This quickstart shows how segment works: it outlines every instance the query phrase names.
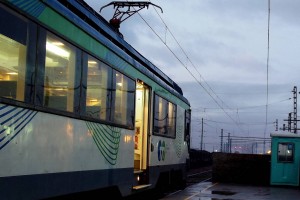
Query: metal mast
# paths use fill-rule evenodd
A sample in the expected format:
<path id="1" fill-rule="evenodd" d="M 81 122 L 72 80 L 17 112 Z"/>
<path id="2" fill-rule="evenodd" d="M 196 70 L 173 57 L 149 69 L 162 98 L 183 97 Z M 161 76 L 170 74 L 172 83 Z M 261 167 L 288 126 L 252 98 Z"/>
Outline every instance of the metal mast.
<path id="1" fill-rule="evenodd" d="M 295 85 L 294 88 L 292 92 L 293 92 L 294 106 L 294 111 L 293 115 L 294 115 L 293 125 L 294 125 L 293 129 L 295 134 L 297 133 L 297 88 Z"/>

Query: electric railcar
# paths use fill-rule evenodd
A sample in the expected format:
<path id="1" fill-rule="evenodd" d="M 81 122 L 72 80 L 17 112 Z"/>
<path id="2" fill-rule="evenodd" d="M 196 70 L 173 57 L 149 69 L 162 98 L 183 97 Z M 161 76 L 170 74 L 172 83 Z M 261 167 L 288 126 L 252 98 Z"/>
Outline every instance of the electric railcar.
<path id="1" fill-rule="evenodd" d="M 189 159 L 189 142 L 191 110 L 189 102 L 184 96 L 179 86 L 131 46 L 111 27 L 109 23 L 82 0 L 0 0 L 0 193 L 1 199 L 42 199 L 101 189 L 118 193 L 123 197 L 154 188 L 160 185 L 184 182 L 186 178 L 186 165 Z"/>

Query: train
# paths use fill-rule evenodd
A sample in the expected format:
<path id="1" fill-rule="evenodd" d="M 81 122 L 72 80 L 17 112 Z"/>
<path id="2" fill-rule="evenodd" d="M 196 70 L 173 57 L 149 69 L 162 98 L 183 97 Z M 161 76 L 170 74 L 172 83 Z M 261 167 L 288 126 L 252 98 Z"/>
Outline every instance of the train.
<path id="1" fill-rule="evenodd" d="M 99 191 L 101 195 L 107 192 L 111 198 L 122 198 L 167 185 L 179 185 L 184 187 L 187 175 L 187 164 L 189 160 L 191 116 L 191 106 L 179 85 L 164 73 L 148 59 L 131 46 L 110 23 L 83 0 L 0 0 L 0 193 L 1 199 L 45 199 L 66 197 L 70 195 Z"/>

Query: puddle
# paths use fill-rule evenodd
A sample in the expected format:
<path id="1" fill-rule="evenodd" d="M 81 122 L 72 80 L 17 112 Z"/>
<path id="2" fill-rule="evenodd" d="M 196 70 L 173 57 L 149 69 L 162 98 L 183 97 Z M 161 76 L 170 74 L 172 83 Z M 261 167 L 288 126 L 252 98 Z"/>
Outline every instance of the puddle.
<path id="1" fill-rule="evenodd" d="M 214 190 L 210 192 L 212 193 L 211 194 L 227 195 L 232 195 L 236 194 L 236 192 L 226 191 L 220 191 Z"/>

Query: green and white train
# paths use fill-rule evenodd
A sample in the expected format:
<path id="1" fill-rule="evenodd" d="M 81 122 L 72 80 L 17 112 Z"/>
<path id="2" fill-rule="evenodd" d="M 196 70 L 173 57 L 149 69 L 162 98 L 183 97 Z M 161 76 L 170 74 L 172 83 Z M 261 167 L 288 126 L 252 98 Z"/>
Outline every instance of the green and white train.
<path id="1" fill-rule="evenodd" d="M 186 171 L 189 158 L 189 143 L 191 112 L 189 101 L 184 97 L 179 86 L 131 46 L 111 27 L 109 23 L 82 0 L 0 0 L 0 199 L 43 199 L 91 191 L 109 191 L 124 197 L 147 190 L 171 184 L 184 184 L 186 179 Z"/>

